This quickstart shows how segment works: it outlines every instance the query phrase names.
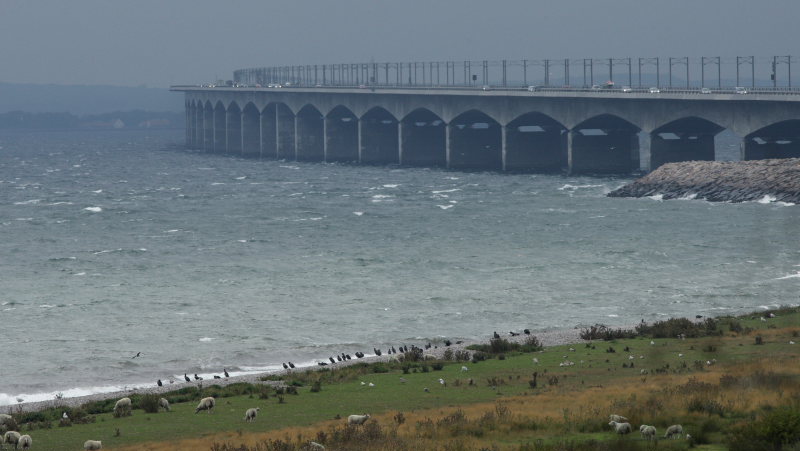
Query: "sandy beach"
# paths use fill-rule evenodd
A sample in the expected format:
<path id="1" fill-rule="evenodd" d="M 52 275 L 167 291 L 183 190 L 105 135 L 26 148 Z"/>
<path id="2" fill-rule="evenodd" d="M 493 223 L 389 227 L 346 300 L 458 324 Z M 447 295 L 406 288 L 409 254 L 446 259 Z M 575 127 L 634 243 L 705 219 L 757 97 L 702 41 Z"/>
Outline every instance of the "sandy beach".
<path id="1" fill-rule="evenodd" d="M 227 378 L 190 382 L 179 381 L 159 387 L 155 384 L 151 387 L 123 391 L 100 393 L 83 396 L 57 399 L 35 402 L 24 402 L 13 405 L 0 406 L 0 413 L 5 413 L 34 411 L 52 407 L 76 407 L 89 402 L 107 399 L 114 399 L 137 394 L 158 394 L 173 391 L 188 386 L 195 386 L 202 383 L 206 386 L 217 385 L 223 386 L 241 382 L 259 384 L 282 385 L 279 381 L 261 381 L 260 378 L 269 375 L 278 375 L 309 370 L 313 371 L 322 368 L 335 369 L 359 363 L 371 363 L 387 361 L 394 355 L 389 355 L 384 352 L 381 356 L 369 356 L 359 359 L 353 359 L 326 366 L 316 366 L 298 367 L 294 369 L 234 376 Z M 533 333 L 545 347 L 557 345 L 578 343 L 582 341 L 579 335 L 581 329 L 576 327 L 571 329 L 563 329 Z M 455 342 L 449 347 L 441 346 L 424 351 L 441 359 L 446 349 L 461 350 L 472 344 L 487 343 L 492 336 L 488 335 L 485 340 Z M 522 343 L 527 336 L 523 334 L 516 336 L 512 336 L 507 332 L 499 335 L 509 341 Z M 411 343 L 421 347 L 425 343 Z M 325 359 L 323 355 L 320 360 Z"/>

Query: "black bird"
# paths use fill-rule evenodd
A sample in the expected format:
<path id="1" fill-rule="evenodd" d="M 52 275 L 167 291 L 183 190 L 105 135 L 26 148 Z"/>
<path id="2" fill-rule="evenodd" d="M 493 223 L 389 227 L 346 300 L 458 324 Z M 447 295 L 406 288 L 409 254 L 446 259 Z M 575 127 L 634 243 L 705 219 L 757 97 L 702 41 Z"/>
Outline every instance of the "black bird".
<path id="1" fill-rule="evenodd" d="M 213 378 L 216 379 L 220 379 L 222 378 L 218 375 L 214 375 Z"/>
<path id="2" fill-rule="evenodd" d="M 348 359 L 348 356 L 344 353 L 341 354 L 342 358 L 342 361 L 344 361 Z"/>
<path id="3" fill-rule="evenodd" d="M 499 334 L 495 331 L 493 335 L 493 336 L 495 339 L 499 339 L 500 338 Z"/>
<path id="4" fill-rule="evenodd" d="M 203 378 L 198 376 L 195 372 L 194 376 L 195 380 L 203 380 Z"/>
<path id="5" fill-rule="evenodd" d="M 229 377 L 229 374 L 225 368 L 223 369 L 224 375 L 226 378 Z"/>
<path id="6" fill-rule="evenodd" d="M 376 350 L 376 354 L 377 356 L 381 356 L 382 355 L 381 350 L 377 349 Z"/>
<path id="7" fill-rule="evenodd" d="M 288 362 L 289 367 L 291 368 L 295 368 L 295 366 L 292 362 Z"/>
<path id="8" fill-rule="evenodd" d="M 511 336 L 518 336 L 519 334 L 520 333 L 516 333 L 512 331 L 510 333 Z"/>
<path id="9" fill-rule="evenodd" d="M 184 377 L 187 382 L 190 382 L 191 380 L 186 374 L 185 372 Z"/>
<path id="10" fill-rule="evenodd" d="M 285 363 L 283 363 L 283 367 L 284 369 L 288 369 L 288 365 Z"/>
<path id="11" fill-rule="evenodd" d="M 449 347 L 452 343 L 450 340 L 445 340 L 444 344 Z"/>
<path id="12" fill-rule="evenodd" d="M 318 362 L 318 365 L 321 366 L 327 366 L 328 364 L 324 362 Z"/>
<path id="13" fill-rule="evenodd" d="M 524 332 L 526 335 L 530 335 L 530 330 L 526 328 L 525 330 L 524 328 Z"/>
<path id="14" fill-rule="evenodd" d="M 359 351 L 355 353 L 356 357 L 359 358 L 359 359 L 364 357 L 364 354 L 361 352 Z"/>
<path id="15" fill-rule="evenodd" d="M 333 358 L 334 357 L 329 357 L 330 362 L 333 364 L 337 363 L 336 362 Z"/>
<path id="16" fill-rule="evenodd" d="M 339 355 L 337 355 L 336 358 L 338 362 L 341 362 L 342 360 L 341 356 Z"/>
<path id="17" fill-rule="evenodd" d="M 393 353 L 397 353 L 396 349 L 395 349 L 392 345 L 391 350 Z M 401 350 L 402 352 L 402 348 L 401 346 Z"/>
<path id="18" fill-rule="evenodd" d="M 404 346 L 404 352 L 408 352 L 408 347 L 406 346 Z"/>
<path id="19" fill-rule="evenodd" d="M 163 384 L 161 380 L 160 379 L 157 381 L 157 385 L 160 387 L 164 385 Z"/>
<path id="20" fill-rule="evenodd" d="M 142 352 L 137 352 L 136 355 L 133 356 L 132 359 L 139 357 L 140 357 L 141 353 Z"/>
<path id="21" fill-rule="evenodd" d="M 348 354 L 346 354 L 346 358 L 347 360 L 351 360 L 351 356 Z"/>

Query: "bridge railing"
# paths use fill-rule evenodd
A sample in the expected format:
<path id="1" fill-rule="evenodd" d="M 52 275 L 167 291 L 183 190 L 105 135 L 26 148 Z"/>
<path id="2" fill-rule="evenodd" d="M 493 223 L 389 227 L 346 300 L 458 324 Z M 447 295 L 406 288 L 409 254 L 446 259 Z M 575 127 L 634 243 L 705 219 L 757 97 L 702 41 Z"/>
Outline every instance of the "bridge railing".
<path id="1" fill-rule="evenodd" d="M 791 69 L 793 58 L 789 55 L 765 57 L 680 57 L 547 59 L 485 60 L 347 63 L 259 67 L 235 70 L 231 84 L 261 86 L 273 85 L 315 87 L 423 87 L 510 88 L 531 86 L 585 88 L 611 81 L 616 84 L 639 88 L 657 87 L 668 89 L 698 89 L 704 87 L 720 90 L 731 89 L 738 86 L 753 89 L 771 88 L 768 92 L 775 92 L 782 88 L 792 88 L 794 84 Z"/>

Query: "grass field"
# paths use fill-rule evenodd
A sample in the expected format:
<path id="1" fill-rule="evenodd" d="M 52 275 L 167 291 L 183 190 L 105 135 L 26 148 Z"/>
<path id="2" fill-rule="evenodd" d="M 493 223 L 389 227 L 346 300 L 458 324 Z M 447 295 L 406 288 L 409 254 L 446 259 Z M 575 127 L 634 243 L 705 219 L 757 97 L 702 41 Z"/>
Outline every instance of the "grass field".
<path id="1" fill-rule="evenodd" d="M 800 448 L 800 343 L 800 316 L 797 307 L 774 311 L 775 317 L 762 322 L 762 313 L 714 321 L 714 328 L 695 338 L 655 338 L 648 336 L 553 347 L 530 353 L 513 351 L 470 362 L 419 362 L 362 364 L 340 369 L 300 372 L 284 379 L 298 394 L 278 394 L 268 387 L 239 384 L 223 388 L 186 389 L 166 396 L 172 404 L 172 412 L 148 413 L 135 408 L 131 416 L 115 418 L 110 412 L 114 400 L 73 410 L 61 408 L 18 417 L 23 432 L 33 436 L 35 450 L 79 450 L 87 439 L 102 440 L 105 449 L 148 450 L 299 450 L 312 439 L 331 449 L 552 450 L 701 449 L 776 449 L 774 442 L 784 441 L 783 450 Z M 627 416 L 635 431 L 619 438 L 607 424 L 611 413 Z M 198 398 L 215 395 L 218 404 L 213 414 L 193 412 Z M 681 424 L 692 438 L 663 439 L 663 432 L 670 424 Z M 371 413 L 372 417 L 364 426 L 347 427 L 344 420 L 349 414 Z M 659 433 L 657 442 L 646 441 L 638 433 L 639 424 L 655 425 Z M 85 418 L 89 423 L 59 427 L 59 415 L 66 409 L 72 418 Z M 244 423 L 244 411 L 251 407 L 262 408 L 254 423 Z M 677 335 L 678 329 L 666 328 L 655 335 Z M 312 393 L 315 382 L 321 390 Z"/>

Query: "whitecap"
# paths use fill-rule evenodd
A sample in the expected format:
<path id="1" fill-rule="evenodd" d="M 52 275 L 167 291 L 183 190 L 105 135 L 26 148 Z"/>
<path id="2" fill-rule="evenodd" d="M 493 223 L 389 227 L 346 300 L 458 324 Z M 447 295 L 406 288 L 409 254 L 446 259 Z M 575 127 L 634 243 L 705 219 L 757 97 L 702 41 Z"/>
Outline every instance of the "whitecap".
<path id="1" fill-rule="evenodd" d="M 293 169 L 300 169 L 298 168 L 300 167 L 296 166 L 281 165 L 278 167 L 282 168 Z"/>
<path id="2" fill-rule="evenodd" d="M 78 276 L 82 276 L 86 275 L 86 272 L 81 272 L 77 273 L 73 274 L 73 275 Z"/>
<path id="3" fill-rule="evenodd" d="M 34 205 L 39 203 L 42 201 L 39 199 L 32 199 L 30 200 L 18 202 L 15 202 L 14 205 Z"/>
<path id="4" fill-rule="evenodd" d="M 765 196 L 758 200 L 757 203 L 766 204 L 774 202 L 778 199 L 774 196 L 766 195 Z"/>
<path id="5" fill-rule="evenodd" d="M 99 207 L 87 207 L 83 209 L 83 210 L 91 212 L 101 212 L 103 208 Z"/>
<path id="6" fill-rule="evenodd" d="M 677 199 L 680 200 L 695 200 L 697 197 L 697 193 L 689 193 L 685 195 Z"/>
<path id="7" fill-rule="evenodd" d="M 455 188 L 453 189 L 444 190 L 440 190 L 430 191 L 434 194 L 437 194 L 454 192 L 461 191 L 461 189 Z"/>
<path id="8" fill-rule="evenodd" d="M 212 182 L 211 184 L 212 186 L 219 185 L 223 185 L 226 183 L 222 182 Z"/>
<path id="9" fill-rule="evenodd" d="M 210 342 L 214 340 L 215 340 L 215 338 L 209 337 L 203 337 L 198 340 L 198 341 L 203 342 Z"/>
<path id="10" fill-rule="evenodd" d="M 775 280 L 781 280 L 793 278 L 800 278 L 800 272 L 796 272 L 798 273 L 788 275 L 774 279 Z"/>
<path id="11" fill-rule="evenodd" d="M 38 306 L 41 308 L 52 308 L 57 307 L 54 305 L 46 304 L 42 304 Z"/>
<path id="12" fill-rule="evenodd" d="M 103 190 L 101 189 L 97 189 L 99 190 L 94 190 L 90 192 L 98 194 L 103 192 Z"/>
<path id="13" fill-rule="evenodd" d="M 181 231 L 178 229 L 169 229 L 171 230 L 167 230 L 163 233 L 173 233 Z"/>
<path id="14" fill-rule="evenodd" d="M 382 186 L 386 188 L 395 188 L 399 186 L 398 184 L 386 184 Z"/>
<path id="15" fill-rule="evenodd" d="M 561 191 L 569 190 L 573 190 L 591 188 L 603 187 L 605 185 L 594 184 L 578 185 L 566 184 L 561 187 L 557 189 Z"/>
<path id="16" fill-rule="evenodd" d="M 248 242 L 246 241 L 248 240 L 239 239 L 241 240 L 237 240 L 237 242 L 244 243 Z"/>
<path id="17" fill-rule="evenodd" d="M 384 195 L 378 194 L 371 197 L 374 199 L 382 199 L 395 197 L 391 195 Z"/>
<path id="18" fill-rule="evenodd" d="M 357 211 L 353 212 L 354 215 L 359 216 L 363 216 L 364 214 L 365 213 L 360 211 Z"/>
<path id="19" fill-rule="evenodd" d="M 453 207 L 453 205 L 438 205 L 436 206 L 444 210 L 445 210 L 449 209 Z"/>
<path id="20" fill-rule="evenodd" d="M 616 314 L 608 314 L 607 317 L 616 318 L 620 316 Z"/>
<path id="21" fill-rule="evenodd" d="M 664 194 L 656 194 L 656 195 L 648 196 L 647 197 L 653 200 L 659 201 L 663 201 Z"/>
<path id="22" fill-rule="evenodd" d="M 48 206 L 68 205 L 73 205 L 73 203 L 71 202 L 64 201 L 60 202 L 56 202 L 48 204 Z"/>
<path id="23" fill-rule="evenodd" d="M 241 177 L 237 177 L 234 179 L 239 180 L 243 180 L 247 178 L 246 176 L 239 176 Z"/>

